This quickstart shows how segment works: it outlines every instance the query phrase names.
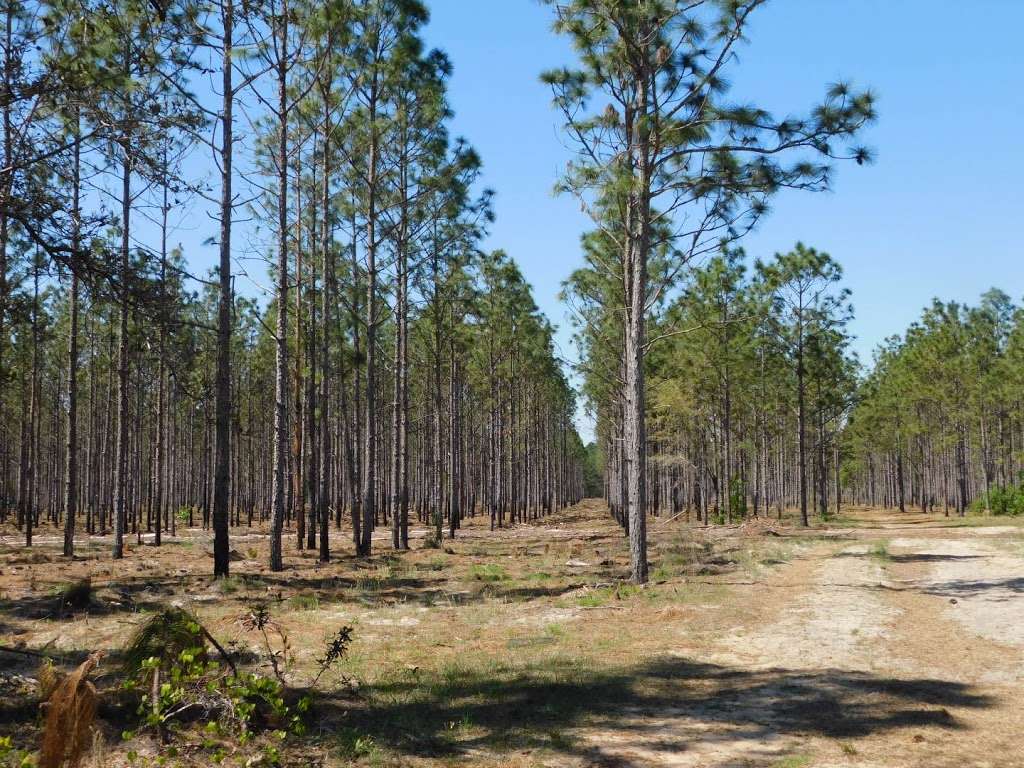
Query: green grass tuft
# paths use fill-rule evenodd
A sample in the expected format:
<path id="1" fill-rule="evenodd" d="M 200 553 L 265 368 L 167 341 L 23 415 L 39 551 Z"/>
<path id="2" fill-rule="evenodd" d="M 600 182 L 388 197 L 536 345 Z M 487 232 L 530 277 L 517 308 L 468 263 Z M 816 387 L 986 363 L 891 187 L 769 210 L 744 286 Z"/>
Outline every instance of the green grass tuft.
<path id="1" fill-rule="evenodd" d="M 488 563 L 486 564 L 473 565 L 470 569 L 469 574 L 471 578 L 478 581 L 491 582 L 506 581 L 509 577 L 505 569 L 500 566 L 495 564 Z"/>

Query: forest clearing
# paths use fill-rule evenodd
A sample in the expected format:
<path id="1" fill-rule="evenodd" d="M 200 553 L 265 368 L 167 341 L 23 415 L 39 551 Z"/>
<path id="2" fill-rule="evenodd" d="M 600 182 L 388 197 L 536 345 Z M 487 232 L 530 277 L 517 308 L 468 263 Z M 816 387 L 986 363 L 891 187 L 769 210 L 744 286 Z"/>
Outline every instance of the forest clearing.
<path id="1" fill-rule="evenodd" d="M 1017 147 L 1024 59 L 1017 54 L 1024 4 L 985 0 L 956 7 L 915 0 L 0 0 L 0 768 L 343 768 L 355 767 L 1024 768 L 1019 706 L 1024 692 L 1024 266 L 1016 230 L 1024 156 Z"/>
<path id="2" fill-rule="evenodd" d="M 330 671 L 307 733 L 289 739 L 283 765 L 666 766 L 869 766 L 1024 766 L 1018 704 L 1024 692 L 1024 592 L 1020 589 L 1024 528 L 982 520 L 850 508 L 845 519 L 806 532 L 788 521 L 705 528 L 655 520 L 651 529 L 652 582 L 641 589 L 621 582 L 629 561 L 624 540 L 598 501 L 589 500 L 552 518 L 491 535 L 473 523 L 442 549 L 418 549 L 365 561 L 350 557 L 320 568 L 313 554 L 291 559 L 281 579 L 259 568 L 268 544 L 265 532 L 241 538 L 231 582 L 214 582 L 205 575 L 210 538 L 194 529 L 160 547 L 131 546 L 123 562 L 105 559 L 106 542 L 95 541 L 74 563 L 62 562 L 59 538 L 41 536 L 30 558 L 5 535 L 0 583 L 5 644 L 38 649 L 70 665 L 101 648 L 108 652 L 95 675 L 102 696 L 117 695 L 120 653 L 136 625 L 170 603 L 191 609 L 221 643 L 271 675 L 259 637 L 239 622 L 260 601 L 289 637 L 284 677 L 296 686 L 312 677 L 326 637 L 342 624 L 353 626 L 353 642 L 342 665 Z M 32 685 L 40 660 L 3 649 L 3 732 L 18 744 L 33 743 L 38 690 Z M 150 765 L 157 745 L 142 732 L 126 740 L 107 721 L 102 765 Z M 182 765 L 205 765 L 221 748 L 226 761 L 253 750 L 199 732 L 184 735 L 175 752 Z M 61 589 L 88 575 L 94 580 L 85 604 L 61 605 Z"/>

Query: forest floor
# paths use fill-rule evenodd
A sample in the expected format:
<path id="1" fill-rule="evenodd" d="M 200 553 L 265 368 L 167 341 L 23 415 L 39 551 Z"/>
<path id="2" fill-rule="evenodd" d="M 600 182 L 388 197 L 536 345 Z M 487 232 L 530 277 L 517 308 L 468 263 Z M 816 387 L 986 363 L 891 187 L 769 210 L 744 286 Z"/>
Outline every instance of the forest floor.
<path id="1" fill-rule="evenodd" d="M 238 621 L 252 604 L 264 601 L 289 638 L 286 678 L 297 688 L 308 683 L 328 637 L 344 624 L 354 627 L 352 648 L 343 665 L 323 678 L 308 732 L 285 745 L 285 766 L 653 766 L 791 768 L 1024 767 L 1024 529 L 1009 521 L 850 509 L 838 520 L 803 530 L 789 522 L 706 527 L 655 519 L 650 523 L 652 583 L 641 589 L 624 583 L 629 568 L 625 541 L 599 501 L 590 501 L 535 523 L 491 533 L 479 517 L 438 549 L 425 548 L 418 528 L 410 552 L 390 553 L 382 530 L 375 557 L 363 562 L 343 553 L 325 567 L 289 542 L 284 573 L 267 573 L 265 534 L 232 535 L 232 578 L 213 583 L 209 535 L 190 529 L 161 547 L 131 545 L 123 561 L 109 560 L 109 536 L 83 540 L 73 563 L 60 558 L 60 538 L 44 528 L 31 552 L 20 546 L 16 530 L 0 531 L 0 648 L 0 715 L 0 734 L 29 749 L 38 738 L 37 658 L 10 649 L 42 651 L 70 668 L 93 650 L 107 650 L 97 682 L 102 697 L 118 685 L 117 655 L 141 620 L 171 603 L 193 609 L 213 635 L 260 666 L 261 642 Z M 94 765 L 210 765 L 209 737 L 179 745 L 174 759 L 158 764 L 158 744 L 142 730 L 123 741 L 116 708 L 100 708 L 106 747 Z M 62 605 L 61 587 L 88 576 L 93 590 L 87 606 Z M 218 748 L 224 765 L 254 765 L 251 750 Z M 349 538 L 333 531 L 336 548 L 350 550 Z"/>

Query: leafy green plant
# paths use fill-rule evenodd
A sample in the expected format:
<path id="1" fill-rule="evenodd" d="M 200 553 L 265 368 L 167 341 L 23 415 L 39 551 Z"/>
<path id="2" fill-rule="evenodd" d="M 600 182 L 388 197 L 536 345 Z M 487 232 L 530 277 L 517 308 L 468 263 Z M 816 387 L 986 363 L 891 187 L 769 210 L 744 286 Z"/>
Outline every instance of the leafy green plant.
<path id="1" fill-rule="evenodd" d="M 35 764 L 29 751 L 14 748 L 12 740 L 10 736 L 0 736 L 0 765 L 4 768 L 32 768 Z"/>
<path id="2" fill-rule="evenodd" d="M 290 734 L 299 735 L 304 731 L 302 716 L 310 706 L 309 699 L 302 699 L 292 708 L 286 705 L 283 682 L 238 669 L 222 647 L 192 614 L 177 607 L 158 613 L 138 628 L 125 652 L 123 689 L 138 694 L 137 712 L 143 725 L 155 729 L 162 742 L 186 720 L 205 720 L 204 743 L 216 763 L 221 738 L 229 738 L 243 745 L 249 742 L 257 730 L 270 730 L 281 741 Z M 271 748 L 263 755 L 265 764 L 275 765 L 279 760 Z M 219 660 L 211 655 L 211 646 L 221 654 Z M 126 740 L 134 735 L 130 730 L 123 734 Z"/>
<path id="3" fill-rule="evenodd" d="M 992 488 L 989 493 L 976 500 L 971 506 L 970 511 L 976 514 L 980 514 L 986 511 L 995 516 L 1017 516 L 1024 515 L 1024 484 L 1020 485 Z"/>

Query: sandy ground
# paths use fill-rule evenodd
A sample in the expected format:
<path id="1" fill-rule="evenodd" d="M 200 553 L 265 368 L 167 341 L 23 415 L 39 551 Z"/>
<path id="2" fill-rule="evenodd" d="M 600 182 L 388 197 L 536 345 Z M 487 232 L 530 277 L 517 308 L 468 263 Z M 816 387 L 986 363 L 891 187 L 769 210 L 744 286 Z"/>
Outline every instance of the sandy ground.
<path id="1" fill-rule="evenodd" d="M 680 706 L 645 712 L 626 711 L 623 728 L 589 733 L 597 758 L 591 765 L 800 768 L 804 766 L 892 768 L 1012 768 L 1024 765 L 1024 726 L 1019 707 L 1024 698 L 1024 554 L 1019 527 L 948 527 L 938 518 L 867 513 L 859 526 L 841 533 L 840 541 L 826 541 L 772 574 L 766 583 L 751 584 L 745 595 L 759 606 L 752 616 L 711 643 L 689 646 L 679 655 L 713 662 L 718 679 L 702 701 L 679 685 Z"/>
<path id="2" fill-rule="evenodd" d="M 652 521 L 651 560 L 656 583 L 641 591 L 620 585 L 629 561 L 622 535 L 596 500 L 536 524 L 492 533 L 478 520 L 440 550 L 417 549 L 393 560 L 382 554 L 369 563 L 347 556 L 321 568 L 311 553 L 289 553 L 287 574 L 276 580 L 263 573 L 266 538 L 258 534 L 232 537 L 243 558 L 233 565 L 236 592 L 225 592 L 197 573 L 209 567 L 207 534 L 189 530 L 173 548 L 132 547 L 127 559 L 115 565 L 107 557 L 107 541 L 97 541 L 73 564 L 59 560 L 60 537 L 40 535 L 37 560 L 8 535 L 0 571 L 0 643 L 70 653 L 122 646 L 142 612 L 171 602 L 189 604 L 221 639 L 252 645 L 236 618 L 252 598 L 275 598 L 300 664 L 311 665 L 329 628 L 348 622 L 356 627 L 356 640 L 346 673 L 362 681 L 365 692 L 324 713 L 317 742 L 287 765 L 553 768 L 1024 768 L 1024 527 L 967 525 L 935 516 L 851 510 L 851 525 L 807 531 L 787 525 L 772 531 L 696 527 Z M 61 617 L 53 615 L 55 585 L 87 575 L 94 578 L 99 610 Z M 372 735 L 381 751 L 346 759 L 329 746 L 343 728 Z M 6 655 L 4 668 L 31 676 L 34 665 Z M 31 725 L 35 710 L 9 707 L 8 715 Z M 389 729 L 388 718 L 401 718 L 401 728 Z"/>

